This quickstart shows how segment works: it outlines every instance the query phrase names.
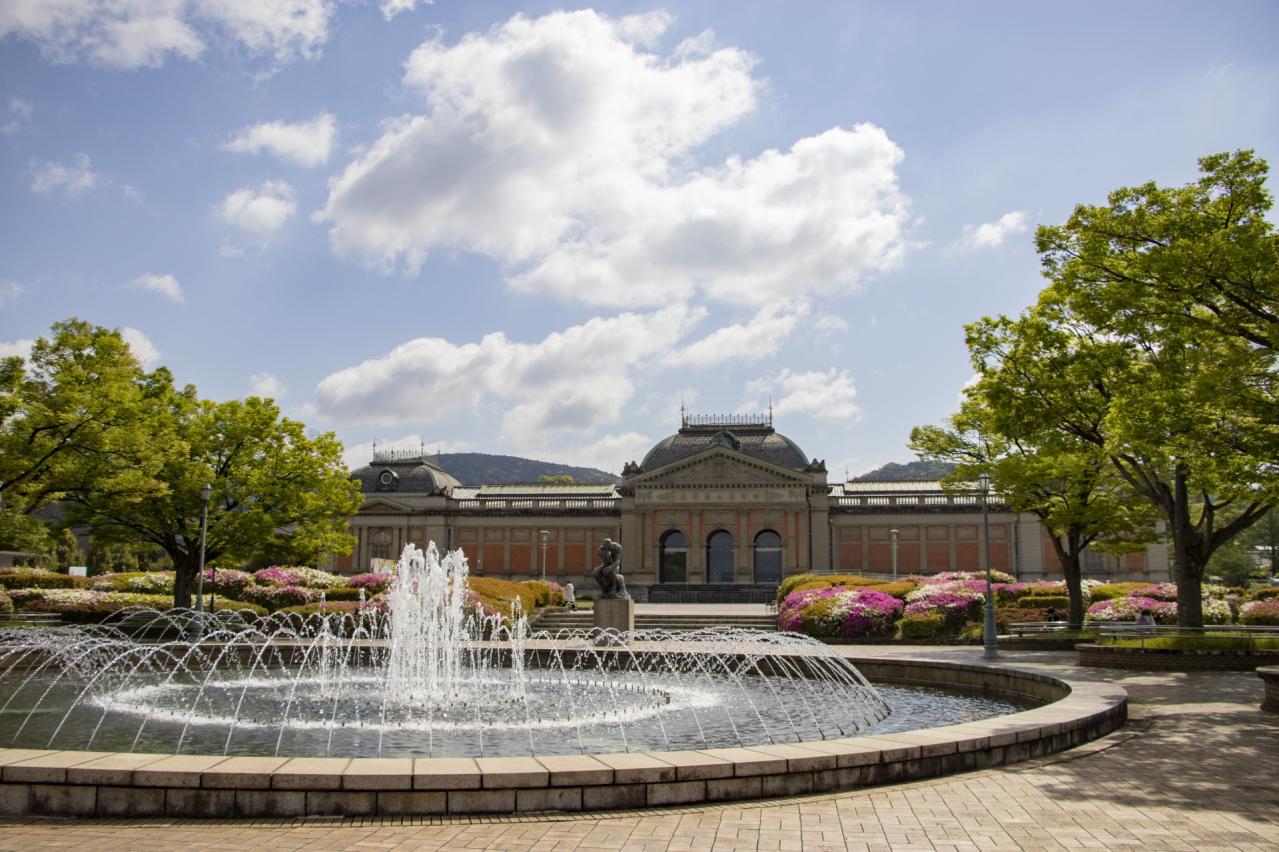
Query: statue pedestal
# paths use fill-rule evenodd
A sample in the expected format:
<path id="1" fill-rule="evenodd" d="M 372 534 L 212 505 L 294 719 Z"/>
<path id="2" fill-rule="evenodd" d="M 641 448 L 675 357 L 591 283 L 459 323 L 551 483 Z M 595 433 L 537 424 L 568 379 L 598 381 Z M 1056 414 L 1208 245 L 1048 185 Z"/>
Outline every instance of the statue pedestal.
<path id="1" fill-rule="evenodd" d="M 594 627 L 604 630 L 612 629 L 622 633 L 633 631 L 635 623 L 635 601 L 631 598 L 600 598 L 595 600 L 593 605 Z"/>

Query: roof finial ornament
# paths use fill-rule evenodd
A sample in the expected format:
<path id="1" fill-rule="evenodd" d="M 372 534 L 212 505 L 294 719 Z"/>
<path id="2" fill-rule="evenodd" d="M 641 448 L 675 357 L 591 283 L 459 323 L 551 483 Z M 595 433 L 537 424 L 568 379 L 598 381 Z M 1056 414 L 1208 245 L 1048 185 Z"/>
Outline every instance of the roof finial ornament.
<path id="1" fill-rule="evenodd" d="M 768 424 L 771 428 L 773 425 L 773 401 L 771 391 L 769 397 Z"/>
<path id="2" fill-rule="evenodd" d="M 681 397 L 681 429 L 688 426 L 685 408 L 685 403 L 683 395 Z"/>

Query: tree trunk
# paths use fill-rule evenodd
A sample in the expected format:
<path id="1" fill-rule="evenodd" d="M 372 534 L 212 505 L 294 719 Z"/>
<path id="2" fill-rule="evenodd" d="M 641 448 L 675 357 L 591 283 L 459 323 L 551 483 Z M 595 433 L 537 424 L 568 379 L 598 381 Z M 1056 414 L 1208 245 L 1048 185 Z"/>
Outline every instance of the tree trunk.
<path id="1" fill-rule="evenodd" d="M 185 555 L 173 555 L 175 576 L 174 589 L 174 606 L 180 608 L 191 608 L 198 572 L 198 562 L 192 561 Z"/>
<path id="2" fill-rule="evenodd" d="M 1070 630 L 1078 630 L 1082 629 L 1085 613 L 1085 608 L 1082 590 L 1082 578 L 1081 555 L 1078 550 L 1072 549 L 1063 562 L 1063 571 L 1069 600 L 1068 613 L 1068 622 Z"/>
<path id="3" fill-rule="evenodd" d="M 1082 575 L 1081 558 L 1085 545 L 1081 543 L 1081 537 L 1076 530 L 1072 529 L 1062 536 L 1051 536 L 1050 539 L 1063 570 L 1063 575 L 1069 601 L 1067 617 L 1070 629 L 1077 630 L 1082 629 L 1085 612 L 1082 590 Z"/>
<path id="4" fill-rule="evenodd" d="M 1174 474 L 1172 517 L 1173 556 L 1178 593 L 1178 605 L 1177 622 L 1180 627 L 1203 627 L 1202 578 L 1204 569 L 1203 548 L 1194 547 L 1194 534 L 1189 519 L 1188 472 L 1184 463 L 1178 462 Z"/>

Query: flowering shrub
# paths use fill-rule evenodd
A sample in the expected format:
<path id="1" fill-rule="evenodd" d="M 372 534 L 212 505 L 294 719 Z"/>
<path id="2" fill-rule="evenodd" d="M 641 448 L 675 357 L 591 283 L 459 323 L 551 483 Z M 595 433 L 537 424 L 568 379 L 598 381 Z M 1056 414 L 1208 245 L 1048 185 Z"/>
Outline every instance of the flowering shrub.
<path id="1" fill-rule="evenodd" d="M 347 586 L 347 578 L 327 572 L 303 566 L 272 566 L 253 573 L 255 582 L 262 585 L 304 587 L 314 589 L 324 589 Z"/>
<path id="2" fill-rule="evenodd" d="M 1177 585 L 1173 583 L 1160 583 L 1136 588 L 1129 593 L 1128 597 L 1150 598 L 1161 601 L 1172 602 L 1177 601 Z"/>
<path id="3" fill-rule="evenodd" d="M 802 632 L 812 636 L 849 638 L 892 632 L 895 621 L 902 611 L 902 603 L 892 596 L 871 589 L 820 588 L 794 592 L 786 598 L 779 613 L 779 628 L 785 631 Z"/>
<path id="4" fill-rule="evenodd" d="M 985 571 L 949 571 L 920 578 L 920 582 L 925 584 L 976 580 L 985 581 Z M 991 570 L 991 583 L 1000 583 L 1011 584 L 1016 582 L 1016 578 L 1006 572 L 995 570 Z"/>
<path id="5" fill-rule="evenodd" d="M 82 589 L 19 589 L 11 592 L 12 603 L 22 611 L 58 613 L 66 621 L 99 621 L 115 612 L 132 607 L 145 607 L 158 610 L 168 609 L 172 603 L 172 596 Z"/>
<path id="6" fill-rule="evenodd" d="M 1135 621 L 1144 609 L 1150 609 L 1157 624 L 1176 623 L 1177 608 L 1175 603 L 1142 597 L 1126 597 L 1109 600 L 1105 600 L 1092 604 L 1087 610 L 1086 621 L 1099 621 L 1108 622 Z"/>
<path id="7" fill-rule="evenodd" d="M 536 592 L 537 597 L 536 604 L 539 607 L 563 605 L 564 601 L 564 588 L 558 584 L 550 581 L 530 580 L 525 583 Z"/>
<path id="8" fill-rule="evenodd" d="M 170 571 L 160 572 L 129 572 L 99 575 L 91 580 L 90 589 L 104 591 L 131 592 L 160 595 L 165 594 L 172 595 L 174 588 L 174 572 Z"/>
<path id="9" fill-rule="evenodd" d="M 1251 601 L 1275 599 L 1279 599 L 1279 586 L 1254 586 L 1245 593 L 1245 599 Z"/>
<path id="10" fill-rule="evenodd" d="M 320 590 L 317 590 L 317 594 L 323 595 L 326 601 L 330 602 L 347 601 L 359 602 L 361 589 L 345 587 Z M 366 601 L 374 596 L 366 593 L 365 599 Z"/>
<path id="11" fill-rule="evenodd" d="M 14 610 L 14 606 L 12 601 L 8 594 L 0 587 L 0 615 L 6 615 L 11 614 Z"/>
<path id="12" fill-rule="evenodd" d="M 11 589 L 47 589 L 86 588 L 89 583 L 88 579 L 40 569 L 20 568 L 2 568 L 0 572 L 0 587 Z"/>
<path id="13" fill-rule="evenodd" d="M 206 589 L 215 587 L 219 596 L 224 596 L 230 598 L 240 598 L 246 588 L 254 583 L 254 575 L 247 572 L 230 569 L 207 569 L 205 573 L 205 581 Z"/>
<path id="14" fill-rule="evenodd" d="M 252 584 L 246 587 L 241 594 L 248 601 L 273 611 L 288 607 L 316 602 L 319 598 L 319 591 L 302 586 L 285 585 L 281 586 Z"/>
<path id="15" fill-rule="evenodd" d="M 1241 608 L 1241 621 L 1247 625 L 1270 626 L 1279 626 L 1279 599 L 1264 599 L 1244 603 Z"/>
<path id="16" fill-rule="evenodd" d="M 943 618 L 949 631 L 957 632 L 967 620 L 981 617 L 984 603 L 983 596 L 962 588 L 953 588 L 912 601 L 905 607 L 905 616 L 919 616 L 935 614 Z"/>
<path id="17" fill-rule="evenodd" d="M 389 590 L 396 576 L 389 572 L 372 572 L 354 575 L 348 578 L 346 582 L 349 588 L 357 589 L 364 588 L 367 597 L 379 594 Z"/>
<path id="18" fill-rule="evenodd" d="M 1204 598 L 1202 604 L 1204 624 L 1229 624 L 1232 620 L 1232 613 L 1230 605 L 1225 599 Z"/>

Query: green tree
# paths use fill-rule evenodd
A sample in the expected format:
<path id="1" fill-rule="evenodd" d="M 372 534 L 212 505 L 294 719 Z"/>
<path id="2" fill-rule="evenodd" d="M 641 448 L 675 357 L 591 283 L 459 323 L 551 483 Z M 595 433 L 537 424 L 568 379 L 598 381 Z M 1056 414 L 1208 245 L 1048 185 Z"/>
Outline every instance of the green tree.
<path id="1" fill-rule="evenodd" d="M 918 427 L 911 432 L 911 447 L 922 459 L 943 461 L 958 465 L 943 481 L 967 487 L 985 470 L 999 499 L 1015 511 L 1033 513 L 1048 530 L 1054 551 L 1062 567 L 1069 600 L 1068 619 L 1071 627 L 1082 627 L 1085 611 L 1082 584 L 1084 551 L 1095 544 L 1117 553 L 1139 549 L 1152 537 L 1153 517 L 1133 505 L 1131 493 L 1117 477 L 1103 451 L 1091 443 L 1053 429 L 1039 421 L 1001 417 L 987 402 L 986 393 L 995 383 L 984 378 L 966 389 L 960 411 L 943 426 Z"/>
<path id="2" fill-rule="evenodd" d="M 1112 384 L 1103 442 L 1121 475 L 1164 516 L 1169 531 L 1179 587 L 1179 624 L 1202 624 L 1201 584 L 1205 566 L 1215 550 L 1265 516 L 1279 495 L 1274 461 L 1279 453 L 1279 236 L 1267 218 L 1272 202 L 1264 183 L 1269 167 L 1249 150 L 1206 157 L 1200 161 L 1201 178 L 1185 186 L 1168 188 L 1151 183 L 1114 191 L 1103 206 L 1079 205 L 1063 226 L 1039 228 L 1036 241 L 1050 285 L 1040 302 L 1055 305 L 1095 343 L 1120 348 L 1129 358 L 1123 384 Z"/>
<path id="3" fill-rule="evenodd" d="M 47 549 L 52 545 L 33 513 L 71 493 L 91 490 L 130 499 L 163 490 L 163 484 L 153 479 L 169 441 L 162 424 L 154 421 L 157 401 L 152 383 L 117 332 L 73 319 L 53 325 L 51 337 L 37 339 L 28 358 L 12 357 L 0 360 L 0 546 L 18 549 Z"/>
<path id="4" fill-rule="evenodd" d="M 351 481 L 342 458 L 342 446 L 331 432 L 308 437 L 301 423 L 282 417 L 273 401 L 253 397 L 220 403 L 198 400 L 192 387 L 168 395 L 168 416 L 173 427 L 175 452 L 171 454 L 157 476 L 166 486 L 165 493 L 126 499 L 109 493 L 87 492 L 75 495 L 71 514 L 78 521 L 91 524 L 102 540 L 148 542 L 160 547 L 171 558 L 175 572 L 175 606 L 189 606 L 197 577 L 200 554 L 203 485 L 211 485 L 205 560 L 244 559 L 282 539 L 297 553 L 348 553 L 353 543 L 346 527 L 362 501 L 358 484 Z"/>
<path id="5" fill-rule="evenodd" d="M 537 483 L 570 485 L 575 483 L 573 476 L 565 474 L 557 475 L 542 474 L 537 477 Z"/>
<path id="6" fill-rule="evenodd" d="M 54 563 L 57 568 L 66 568 L 73 565 L 85 565 L 85 553 L 80 547 L 77 537 L 71 529 L 65 527 L 61 532 L 57 540 L 54 551 Z"/>
<path id="7" fill-rule="evenodd" d="M 1211 554 L 1265 514 L 1272 500 L 1274 481 L 1264 481 L 1266 465 L 1252 455 L 1222 450 L 1222 438 L 1248 419 L 1228 405 L 1197 398 L 1198 371 L 1228 370 L 1231 359 L 1205 347 L 1155 350 L 1087 325 L 1056 300 L 1051 288 L 1042 293 L 1040 303 L 1017 319 L 986 319 L 969 327 L 969 348 L 982 370 L 985 395 L 1002 431 L 1030 430 L 1038 434 L 1056 433 L 1089 444 L 1105 455 L 1118 475 L 1157 511 L 1171 535 L 1179 594 L 1179 623 L 1188 627 L 1202 625 L 1202 577 Z"/>

